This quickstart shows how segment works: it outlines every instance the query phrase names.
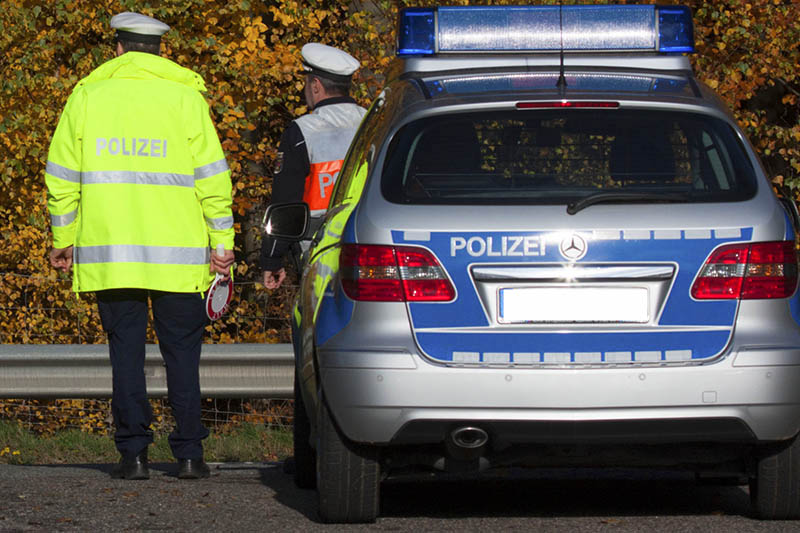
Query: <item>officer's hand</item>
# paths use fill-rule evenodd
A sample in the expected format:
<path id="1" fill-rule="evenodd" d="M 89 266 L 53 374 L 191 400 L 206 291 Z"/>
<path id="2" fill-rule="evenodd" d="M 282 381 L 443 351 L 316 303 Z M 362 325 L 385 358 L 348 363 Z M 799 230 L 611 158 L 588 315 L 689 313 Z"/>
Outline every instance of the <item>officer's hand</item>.
<path id="1" fill-rule="evenodd" d="M 282 268 L 276 272 L 270 271 L 263 271 L 263 283 L 266 289 L 276 289 L 280 287 L 286 276 L 285 268 Z"/>
<path id="2" fill-rule="evenodd" d="M 73 262 L 73 245 L 65 248 L 55 248 L 50 251 L 50 262 L 53 267 L 63 272 L 69 272 Z"/>
<path id="3" fill-rule="evenodd" d="M 231 250 L 225 250 L 225 254 L 221 257 L 217 255 L 216 251 L 213 251 L 211 255 L 210 272 L 214 273 L 218 273 L 222 275 L 223 280 L 227 281 L 230 277 L 230 268 L 234 261 L 234 252 Z"/>

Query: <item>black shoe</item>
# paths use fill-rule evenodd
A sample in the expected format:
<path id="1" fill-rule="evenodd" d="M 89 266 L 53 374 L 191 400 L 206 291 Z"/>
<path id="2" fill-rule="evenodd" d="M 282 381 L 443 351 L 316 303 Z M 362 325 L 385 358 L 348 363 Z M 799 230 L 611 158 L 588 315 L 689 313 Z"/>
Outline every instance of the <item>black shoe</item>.
<path id="1" fill-rule="evenodd" d="M 149 479 L 149 471 L 148 466 L 147 449 L 134 456 L 123 456 L 118 464 L 112 470 L 111 477 L 115 479 L 140 480 L 145 480 Z"/>
<path id="2" fill-rule="evenodd" d="M 177 477 L 180 479 L 193 479 L 208 478 L 210 475 L 210 469 L 203 459 L 179 459 L 178 461 L 179 467 Z"/>

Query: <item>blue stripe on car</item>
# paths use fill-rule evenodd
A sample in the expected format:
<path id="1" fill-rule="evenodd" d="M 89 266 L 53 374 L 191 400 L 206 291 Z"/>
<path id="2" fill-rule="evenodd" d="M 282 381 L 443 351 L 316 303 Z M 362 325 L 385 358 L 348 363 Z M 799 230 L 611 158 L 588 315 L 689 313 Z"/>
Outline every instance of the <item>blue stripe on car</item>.
<path id="1" fill-rule="evenodd" d="M 736 300 L 696 301 L 690 297 L 691 283 L 713 249 L 724 243 L 752 240 L 752 227 L 698 231 L 688 230 L 636 232 L 632 231 L 608 232 L 601 237 L 591 231 L 577 232 L 587 237 L 588 251 L 579 263 L 663 263 L 678 264 L 677 272 L 658 323 L 659 326 L 681 326 L 714 328 L 715 331 L 665 332 L 597 334 L 581 337 L 582 341 L 575 345 L 555 340 L 560 337 L 545 333 L 526 333 L 521 336 L 509 333 L 493 334 L 463 334 L 424 332 L 418 330 L 441 328 L 481 328 L 490 325 L 468 269 L 475 264 L 562 264 L 566 262 L 559 253 L 557 233 L 539 232 L 432 232 L 428 235 L 420 235 L 413 232 L 392 231 L 393 241 L 397 244 L 421 245 L 432 250 L 446 269 L 457 289 L 457 299 L 449 303 L 413 303 L 409 305 L 413 326 L 417 332 L 421 348 L 432 357 L 445 361 L 452 360 L 453 351 L 474 352 L 496 351 L 555 352 L 672 351 L 691 350 L 693 360 L 711 357 L 724 350 L 734 323 L 738 304 Z M 466 253 L 454 253 L 451 249 L 451 238 L 469 239 L 474 237 L 498 243 L 504 236 L 508 238 L 523 236 L 540 238 L 547 244 L 541 256 L 512 257 L 499 255 L 474 257 Z M 491 349 L 498 343 L 511 343 L 503 348 Z M 423 236 L 424 240 L 415 241 L 408 238 Z M 487 345 L 486 349 L 478 348 L 474 343 Z"/>
<path id="2" fill-rule="evenodd" d="M 729 329 L 705 331 L 629 332 L 612 334 L 604 333 L 477 333 L 455 332 L 417 332 L 416 337 L 420 346 L 428 356 L 441 361 L 453 361 L 453 352 L 493 353 L 504 352 L 510 353 L 539 353 L 541 361 L 545 359 L 543 353 L 570 353 L 570 362 L 575 362 L 575 353 L 602 352 L 604 362 L 630 362 L 634 360 L 637 352 L 660 352 L 659 360 L 665 361 L 669 359 L 665 352 L 690 351 L 692 360 L 707 359 L 716 355 L 727 345 L 731 333 Z M 627 361 L 622 360 L 609 361 L 608 353 L 631 353 Z"/>

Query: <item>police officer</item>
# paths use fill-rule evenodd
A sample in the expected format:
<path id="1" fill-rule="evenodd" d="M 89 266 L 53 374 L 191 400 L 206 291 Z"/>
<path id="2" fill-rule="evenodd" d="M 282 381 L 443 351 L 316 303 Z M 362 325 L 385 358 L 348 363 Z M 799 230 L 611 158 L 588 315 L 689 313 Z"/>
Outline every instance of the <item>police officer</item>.
<path id="1" fill-rule="evenodd" d="M 334 184 L 351 141 L 366 111 L 349 96 L 352 76 L 361 63 L 343 50 L 318 43 L 307 43 L 301 50 L 305 79 L 304 95 L 307 105 L 312 112 L 293 121 L 282 135 L 274 171 L 271 200 L 273 204 L 304 201 L 309 205 L 312 222 L 321 218 L 326 211 Z M 282 260 L 289 247 L 289 243 L 264 236 L 260 261 L 263 273 L 263 282 L 266 288 L 273 289 L 280 287 L 286 275 Z"/>
<path id="2" fill-rule="evenodd" d="M 73 266 L 73 291 L 96 293 L 102 324 L 108 338 L 113 377 L 112 410 L 115 427 L 115 444 L 122 457 L 111 473 L 113 478 L 148 479 L 147 449 L 153 438 L 150 428 L 152 413 L 146 394 L 144 367 L 148 298 L 152 306 L 155 328 L 167 372 L 168 398 L 177 424 L 168 441 L 178 462 L 178 478 L 207 478 L 210 470 L 203 460 L 202 440 L 209 435 L 201 420 L 199 363 L 203 330 L 207 322 L 203 296 L 217 273 L 230 276 L 234 239 L 231 176 L 204 97 L 205 84 L 199 75 L 160 56 L 160 38 L 170 27 L 148 16 L 127 12 L 112 17 L 117 57 L 100 66 L 77 84 L 68 100 L 51 142 L 45 174 L 53 235 L 52 266 L 67 273 Z M 211 253 L 220 243 L 225 247 L 224 257 Z"/>

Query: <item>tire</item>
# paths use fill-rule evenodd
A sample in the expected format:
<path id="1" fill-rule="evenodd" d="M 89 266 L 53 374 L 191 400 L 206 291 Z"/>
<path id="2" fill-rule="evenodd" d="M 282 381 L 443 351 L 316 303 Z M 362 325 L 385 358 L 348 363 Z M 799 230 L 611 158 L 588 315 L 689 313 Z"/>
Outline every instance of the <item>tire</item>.
<path id="1" fill-rule="evenodd" d="M 294 385 L 293 443 L 294 461 L 295 465 L 294 474 L 294 481 L 297 487 L 303 489 L 316 489 L 316 453 L 309 443 L 311 433 L 310 422 L 304 403 L 297 376 L 295 376 Z"/>
<path id="2" fill-rule="evenodd" d="M 756 477 L 750 480 L 751 507 L 755 515 L 761 519 L 776 520 L 796 519 L 800 518 L 800 439 L 796 437 L 791 443 L 776 447 L 765 448 L 757 457 Z"/>
<path id="3" fill-rule="evenodd" d="M 371 523 L 376 520 L 379 509 L 380 470 L 377 449 L 367 446 L 356 445 L 346 440 L 339 431 L 321 394 L 319 401 L 317 461 L 317 484 L 320 518 L 325 523 Z"/>

